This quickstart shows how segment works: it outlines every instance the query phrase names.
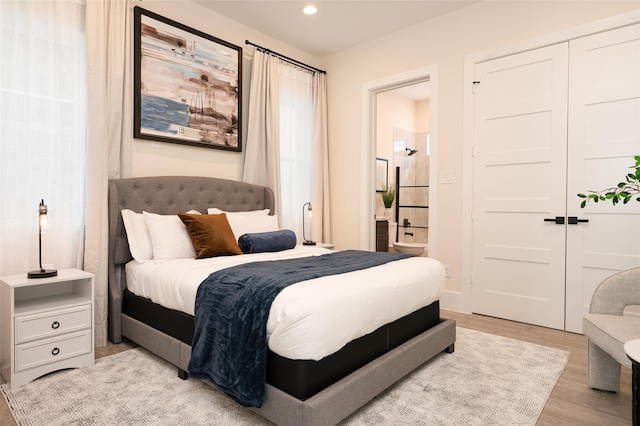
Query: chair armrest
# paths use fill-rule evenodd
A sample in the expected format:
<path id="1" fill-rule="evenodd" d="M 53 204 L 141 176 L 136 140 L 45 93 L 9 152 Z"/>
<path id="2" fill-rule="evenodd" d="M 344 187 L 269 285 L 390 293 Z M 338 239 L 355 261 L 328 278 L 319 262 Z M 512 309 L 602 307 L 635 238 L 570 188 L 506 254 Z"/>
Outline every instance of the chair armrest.
<path id="1" fill-rule="evenodd" d="M 640 305 L 640 268 L 634 268 L 613 275 L 605 279 L 596 289 L 592 298 L 589 312 L 596 314 L 622 315 L 626 306 L 631 305 Z"/>

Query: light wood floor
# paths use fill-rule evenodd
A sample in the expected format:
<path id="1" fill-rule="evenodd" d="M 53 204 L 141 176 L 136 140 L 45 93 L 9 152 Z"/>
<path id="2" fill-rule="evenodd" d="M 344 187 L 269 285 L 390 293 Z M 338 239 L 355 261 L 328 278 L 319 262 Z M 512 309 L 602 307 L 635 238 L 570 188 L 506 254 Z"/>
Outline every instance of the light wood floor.
<path id="1" fill-rule="evenodd" d="M 590 425 L 597 426 L 631 425 L 631 397 L 631 369 L 622 366 L 620 392 L 616 393 L 592 390 L 587 384 L 587 359 L 586 340 L 583 335 L 474 314 L 461 314 L 443 310 L 442 316 L 456 320 L 458 326 L 569 351 L 571 355 L 566 367 L 551 394 L 536 425 L 543 426 L 574 425 L 586 426 Z"/>
<path id="2" fill-rule="evenodd" d="M 631 425 L 631 370 L 622 366 L 621 392 L 613 393 L 592 390 L 587 386 L 586 377 L 587 372 L 586 343 L 584 336 L 576 334 L 505 320 L 473 314 L 462 314 L 443 310 L 442 316 L 456 320 L 458 326 L 556 348 L 571 352 L 571 356 L 567 365 L 552 393 L 537 423 L 540 426 L 578 425 L 585 426 L 602 426 Z M 96 350 L 96 358 L 110 355 L 135 347 L 132 343 L 126 342 L 118 345 L 110 345 Z M 0 398 L 0 424 L 8 426 L 16 425 L 3 399 Z M 0 376 L 0 383 L 4 382 Z"/>

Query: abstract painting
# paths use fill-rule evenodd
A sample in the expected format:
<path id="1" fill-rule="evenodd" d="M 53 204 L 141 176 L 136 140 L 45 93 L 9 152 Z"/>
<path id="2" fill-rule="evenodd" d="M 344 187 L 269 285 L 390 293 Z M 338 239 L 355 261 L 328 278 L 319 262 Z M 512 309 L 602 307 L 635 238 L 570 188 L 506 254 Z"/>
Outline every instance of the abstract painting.
<path id="1" fill-rule="evenodd" d="M 136 6 L 134 12 L 134 138 L 222 149 L 241 152 L 242 48 L 234 45 Z"/>

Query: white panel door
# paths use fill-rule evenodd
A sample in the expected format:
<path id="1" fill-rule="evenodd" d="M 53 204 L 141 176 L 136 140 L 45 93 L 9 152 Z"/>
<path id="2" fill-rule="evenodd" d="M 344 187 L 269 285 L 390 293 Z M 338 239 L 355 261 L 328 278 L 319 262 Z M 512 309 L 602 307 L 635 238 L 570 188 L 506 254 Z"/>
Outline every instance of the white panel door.
<path id="1" fill-rule="evenodd" d="M 486 62 L 476 66 L 475 105 L 474 169 L 472 307 L 473 312 L 560 329 L 564 329 L 565 311 L 565 225 L 544 219 L 566 218 L 566 166 L 568 43 L 556 45 Z"/>
<path id="2" fill-rule="evenodd" d="M 633 155 L 640 155 L 640 25 L 634 25 L 570 41 L 569 82 L 568 183 L 567 216 L 589 221 L 567 225 L 567 273 L 566 330 L 582 333 L 582 317 L 587 312 L 594 289 L 604 278 L 618 271 L 640 266 L 640 203 L 634 200 L 627 205 L 607 203 L 591 203 L 584 209 L 580 208 L 581 199 L 575 194 L 617 186 L 631 170 L 627 167 L 635 164 Z"/>

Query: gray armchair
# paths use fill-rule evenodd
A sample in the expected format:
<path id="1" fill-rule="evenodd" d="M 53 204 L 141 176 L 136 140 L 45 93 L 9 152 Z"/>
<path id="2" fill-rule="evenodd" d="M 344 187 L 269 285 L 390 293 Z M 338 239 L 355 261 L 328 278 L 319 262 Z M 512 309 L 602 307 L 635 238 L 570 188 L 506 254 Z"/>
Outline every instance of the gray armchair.
<path id="1" fill-rule="evenodd" d="M 583 332 L 588 341 L 588 383 L 591 388 L 615 392 L 619 391 L 621 365 L 631 368 L 631 362 L 624 352 L 624 343 L 631 340 L 640 339 L 640 320 L 628 317 L 623 317 L 623 311 L 627 305 L 640 305 L 640 267 L 615 274 L 607 278 L 596 288 L 591 302 L 589 314 L 585 315 L 583 319 Z"/>

